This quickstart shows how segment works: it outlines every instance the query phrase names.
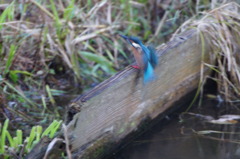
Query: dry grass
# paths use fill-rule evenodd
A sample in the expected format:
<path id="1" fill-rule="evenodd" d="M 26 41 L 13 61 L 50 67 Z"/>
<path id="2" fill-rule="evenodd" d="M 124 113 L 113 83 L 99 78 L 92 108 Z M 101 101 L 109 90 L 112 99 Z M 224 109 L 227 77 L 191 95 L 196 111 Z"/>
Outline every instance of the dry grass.
<path id="1" fill-rule="evenodd" d="M 203 13 L 203 17 L 199 20 L 195 21 L 194 20 L 190 20 L 183 25 L 178 31 L 182 31 L 189 27 L 195 27 L 200 33 L 207 34 L 210 39 L 207 39 L 208 42 L 211 42 L 212 50 L 214 50 L 210 53 L 211 59 L 217 62 L 214 65 L 203 62 L 202 69 L 203 71 L 203 67 L 208 67 L 215 72 L 215 77 L 202 77 L 201 82 L 205 81 L 204 78 L 211 78 L 217 82 L 218 90 L 219 93 L 225 101 L 230 102 L 234 102 L 239 101 L 240 93 L 240 57 L 239 53 L 240 49 L 240 22 L 239 13 L 240 7 L 238 3 L 231 2 L 214 9 L 209 12 Z"/>

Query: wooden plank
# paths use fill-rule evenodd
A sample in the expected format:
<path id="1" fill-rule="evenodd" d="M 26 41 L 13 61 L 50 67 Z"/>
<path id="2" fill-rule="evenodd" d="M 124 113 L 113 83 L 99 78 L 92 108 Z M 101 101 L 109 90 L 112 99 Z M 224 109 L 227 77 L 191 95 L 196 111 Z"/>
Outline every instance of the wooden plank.
<path id="1" fill-rule="evenodd" d="M 155 70 L 156 76 L 156 80 L 146 85 L 143 84 L 142 75 L 138 78 L 139 74 L 138 70 L 128 67 L 114 76 L 104 82 L 86 94 L 76 99 L 71 103 L 68 118 L 69 122 L 67 126 L 68 130 L 68 136 L 71 147 L 73 158 L 97 158 L 100 156 L 114 145 L 115 145 L 130 133 L 136 130 L 141 122 L 147 118 L 153 119 L 172 106 L 172 104 L 197 87 L 199 82 L 201 62 L 202 52 L 202 45 L 200 41 L 200 38 L 196 30 L 192 29 L 177 37 L 166 45 L 157 50 L 159 60 L 159 64 Z M 209 52 L 210 48 L 208 43 L 205 43 L 205 52 Z M 205 54 L 205 61 L 209 61 L 209 57 Z"/>

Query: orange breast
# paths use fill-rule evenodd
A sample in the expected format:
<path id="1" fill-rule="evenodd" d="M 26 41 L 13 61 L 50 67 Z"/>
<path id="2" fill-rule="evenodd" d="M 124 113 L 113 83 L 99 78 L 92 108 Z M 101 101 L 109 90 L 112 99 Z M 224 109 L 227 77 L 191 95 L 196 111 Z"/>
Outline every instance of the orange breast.
<path id="1" fill-rule="evenodd" d="M 142 57 L 142 52 L 133 47 L 132 46 L 132 51 L 137 64 L 140 68 L 141 69 L 145 68 L 144 67 L 144 65 Z"/>

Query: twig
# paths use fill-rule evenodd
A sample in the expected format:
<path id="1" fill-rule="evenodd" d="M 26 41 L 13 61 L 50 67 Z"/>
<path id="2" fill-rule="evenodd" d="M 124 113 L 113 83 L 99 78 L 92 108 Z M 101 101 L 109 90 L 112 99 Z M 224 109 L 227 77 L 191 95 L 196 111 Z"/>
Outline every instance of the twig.
<path id="1" fill-rule="evenodd" d="M 166 19 L 168 14 L 169 14 L 169 11 L 167 10 L 164 15 L 162 19 L 159 23 L 154 35 L 156 37 L 159 33 L 160 32 L 163 25 Z"/>
<path id="2" fill-rule="evenodd" d="M 101 29 L 92 33 L 85 35 L 75 38 L 75 39 L 71 42 L 75 44 L 86 40 L 91 39 L 99 35 L 99 34 L 107 31 L 114 28 L 118 28 L 121 26 L 116 25 L 115 26 L 111 26 L 103 29 Z"/>
<path id="3" fill-rule="evenodd" d="M 40 9 L 53 19 L 55 19 L 54 15 L 52 14 L 45 8 L 38 3 L 36 2 L 38 1 L 32 0 L 29 1 L 34 4 Z"/>
<path id="4" fill-rule="evenodd" d="M 0 4 L 0 9 L 2 9 L 2 10 L 7 8 L 10 4 Z"/>
<path id="5" fill-rule="evenodd" d="M 63 142 L 63 139 L 59 138 L 54 138 L 48 145 L 47 149 L 43 158 L 44 159 L 48 159 L 49 154 L 54 150 L 55 146 L 56 145 Z"/>
<path id="6" fill-rule="evenodd" d="M 67 128 L 65 124 L 62 124 L 63 129 L 64 133 L 64 137 L 66 146 L 66 150 L 68 158 L 68 159 L 72 159 L 71 151 L 70 150 L 69 146 L 69 142 Z"/>

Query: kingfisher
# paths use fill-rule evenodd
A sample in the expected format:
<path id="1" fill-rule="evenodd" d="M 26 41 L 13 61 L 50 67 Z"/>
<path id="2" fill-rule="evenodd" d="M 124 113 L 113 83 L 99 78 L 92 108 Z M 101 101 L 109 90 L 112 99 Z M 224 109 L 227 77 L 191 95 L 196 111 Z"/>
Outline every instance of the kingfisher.
<path id="1" fill-rule="evenodd" d="M 136 37 L 122 35 L 118 34 L 127 41 L 132 47 L 132 51 L 137 64 L 138 65 L 134 65 L 131 67 L 138 69 L 143 70 L 144 78 L 144 83 L 147 83 L 153 80 L 155 76 L 154 74 L 154 70 L 158 63 L 158 62 L 155 49 L 154 48 L 150 46 L 146 46 L 142 43 L 140 39 Z"/>

